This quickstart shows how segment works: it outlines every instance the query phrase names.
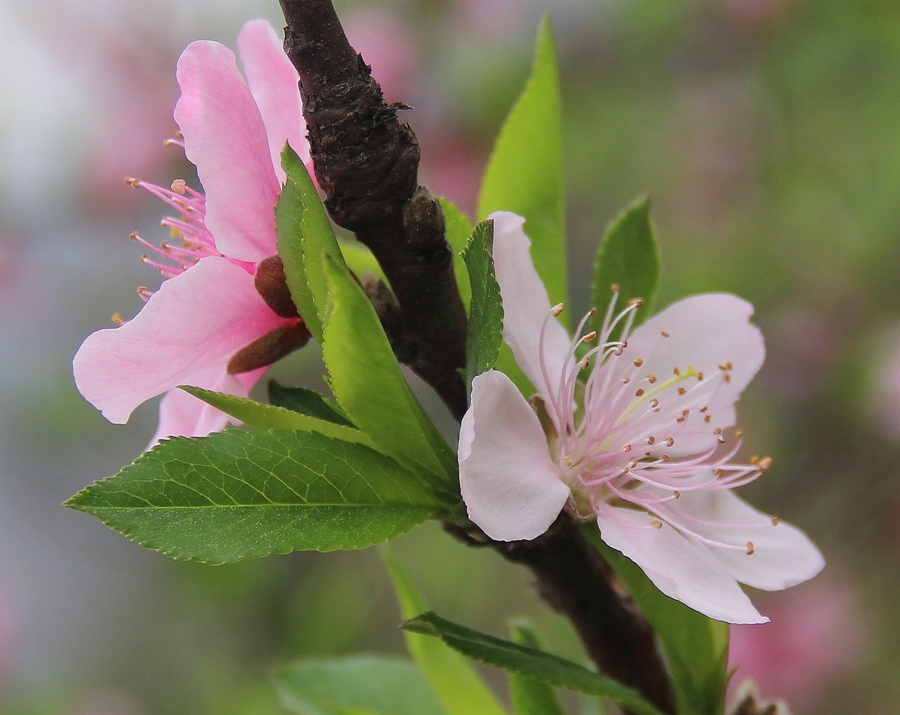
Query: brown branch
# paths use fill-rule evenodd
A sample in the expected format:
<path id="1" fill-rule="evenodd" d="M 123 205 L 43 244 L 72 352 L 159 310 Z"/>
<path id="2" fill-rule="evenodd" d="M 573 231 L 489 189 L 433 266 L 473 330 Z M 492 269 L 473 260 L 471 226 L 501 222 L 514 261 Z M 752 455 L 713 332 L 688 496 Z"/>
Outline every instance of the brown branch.
<path id="1" fill-rule="evenodd" d="M 398 106 L 386 105 L 369 69 L 347 41 L 330 0 L 280 0 L 286 18 L 285 49 L 298 72 L 313 162 L 332 220 L 351 231 L 374 252 L 391 285 L 397 305 L 383 287 L 369 281 L 367 292 L 374 301 L 398 356 L 434 387 L 459 420 L 467 407 L 464 385 L 458 370 L 465 366 L 466 315 L 453 274 L 451 251 L 445 239 L 444 220 L 439 203 L 417 181 L 419 147 L 411 129 L 397 120 Z M 663 712 L 675 715 L 671 684 L 648 623 L 627 598 L 614 589 L 611 569 L 564 514 L 547 534 L 531 542 L 493 543 L 478 530 L 446 525 L 448 531 L 471 544 L 490 545 L 508 559 L 527 566 L 535 576 L 543 599 L 571 619 L 591 657 L 603 671 L 638 689 Z"/>
<path id="2" fill-rule="evenodd" d="M 453 273 L 452 251 L 446 240 L 443 214 L 439 202 L 416 181 L 420 152 L 415 135 L 408 125 L 399 123 L 396 112 L 404 106 L 386 104 L 369 68 L 348 43 L 330 0 L 280 0 L 286 18 L 285 49 L 300 76 L 300 89 L 315 173 L 326 196 L 325 205 L 335 223 L 354 232 L 359 240 L 370 248 L 383 269 L 401 309 L 400 334 L 391 335 L 392 343 L 408 346 L 405 362 L 436 390 L 458 420 L 467 408 L 465 389 L 459 370 L 465 367 L 466 314 Z"/>
<path id="3" fill-rule="evenodd" d="M 471 545 L 491 547 L 509 560 L 527 566 L 535 576 L 538 592 L 546 603 L 570 619 L 579 635 L 588 654 L 602 671 L 639 691 L 662 712 L 675 715 L 676 707 L 670 679 L 658 649 L 654 632 L 644 616 L 625 592 L 615 587 L 615 576 L 611 568 L 597 551 L 585 539 L 573 521 L 564 512 L 545 534 L 533 541 L 499 542 L 491 540 L 480 531 L 447 524 L 445 528 L 449 533 Z"/>

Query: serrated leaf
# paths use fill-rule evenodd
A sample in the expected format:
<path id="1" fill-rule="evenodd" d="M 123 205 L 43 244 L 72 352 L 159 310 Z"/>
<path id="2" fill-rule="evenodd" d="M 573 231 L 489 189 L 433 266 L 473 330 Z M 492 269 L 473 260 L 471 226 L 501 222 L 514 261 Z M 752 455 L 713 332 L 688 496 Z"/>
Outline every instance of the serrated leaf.
<path id="1" fill-rule="evenodd" d="M 637 715 L 662 715 L 659 710 L 646 700 L 636 691 L 606 676 L 542 651 L 485 634 L 442 618 L 430 611 L 404 623 L 403 628 L 414 632 L 437 637 L 459 652 L 482 662 L 553 685 L 608 698 L 620 704 Z"/>
<path id="2" fill-rule="evenodd" d="M 469 390 L 473 378 L 495 366 L 503 339 L 503 308 L 499 285 L 496 278 L 492 254 L 493 246 L 493 221 L 486 220 L 476 226 L 462 255 L 469 274 L 472 295 L 467 330 L 466 352 L 467 356 L 467 386 Z"/>
<path id="3" fill-rule="evenodd" d="M 465 248 L 474 229 L 472 222 L 457 206 L 447 199 L 441 198 L 440 200 L 445 219 L 446 231 L 446 238 L 453 251 L 454 269 L 461 297 L 468 311 L 471 299 L 471 288 L 469 282 L 469 276 L 461 253 Z"/>
<path id="4" fill-rule="evenodd" d="M 321 344 L 323 337 L 323 327 L 327 298 L 327 286 L 322 270 L 321 258 L 325 253 L 343 265 L 344 260 L 323 204 L 303 163 L 291 147 L 287 144 L 282 153 L 282 162 L 287 178 L 275 210 L 278 250 L 284 266 L 286 281 L 298 310 L 313 337 Z"/>
<path id="5" fill-rule="evenodd" d="M 267 386 L 267 395 L 270 403 L 275 406 L 284 408 L 303 415 L 349 427 L 355 427 L 337 404 L 315 391 L 300 387 L 292 387 L 284 386 L 274 380 L 270 380 Z"/>
<path id="6" fill-rule="evenodd" d="M 375 450 L 375 446 L 370 437 L 345 420 L 343 424 L 336 421 L 341 419 L 336 413 L 332 413 L 333 419 L 325 420 L 277 406 L 260 403 L 250 399 L 189 386 L 180 386 L 183 390 L 231 416 L 261 431 L 272 429 L 307 431 L 313 431 L 340 440 L 362 444 Z"/>
<path id="7" fill-rule="evenodd" d="M 552 304 L 569 302 L 567 292 L 560 97 L 555 43 L 549 17 L 545 17 L 539 31 L 531 77 L 500 131 L 482 183 L 478 212 L 482 220 L 495 211 L 511 211 L 526 218 L 525 231 L 532 241 L 531 251 L 535 266 L 546 287 Z"/>
<path id="8" fill-rule="evenodd" d="M 300 715 L 343 715 L 349 711 L 374 715 L 447 715 L 439 700 L 417 667 L 410 661 L 399 658 L 380 656 L 358 656 L 349 658 L 307 661 L 291 664 L 276 671 L 273 678 L 284 708 Z"/>
<path id="9" fill-rule="evenodd" d="M 599 330 L 613 296 L 612 285 L 617 285 L 619 289 L 615 312 L 623 310 L 630 299 L 641 298 L 645 305 L 636 311 L 634 323 L 635 328 L 648 317 L 650 306 L 655 296 L 660 272 L 659 259 L 655 236 L 649 217 L 649 198 L 645 196 L 636 200 L 622 211 L 609 226 L 601 242 L 594 269 L 593 300 L 598 311 L 594 321 L 594 328 Z M 622 331 L 618 328 L 612 332 L 612 340 L 616 338 Z"/>
<path id="10" fill-rule="evenodd" d="M 365 294 L 344 266 L 325 255 L 324 264 L 329 287 L 329 310 L 326 316 L 323 349 L 323 357 L 330 376 L 330 385 L 338 403 L 351 421 L 370 437 L 381 450 L 409 468 L 424 470 L 434 484 L 449 494 L 458 494 L 458 481 L 455 455 L 423 410 L 404 378 L 375 311 Z"/>
<path id="11" fill-rule="evenodd" d="M 660 592 L 635 563 L 603 542 L 595 525 L 589 524 L 583 528 L 585 535 L 615 571 L 647 618 L 658 636 L 673 676 L 673 682 L 680 712 L 695 715 L 723 715 L 729 675 L 727 668 L 728 642 L 728 625 L 711 619 Z"/>
<path id="12" fill-rule="evenodd" d="M 516 715 L 565 715 L 565 711 L 558 699 L 551 686 L 543 682 L 515 673 L 511 673 L 511 694 Z M 513 642 L 536 649 L 541 650 L 541 645 L 539 639 L 530 624 L 523 620 L 516 620 L 509 625 Z"/>
<path id="13" fill-rule="evenodd" d="M 405 635 L 408 650 L 440 699 L 449 715 L 508 715 L 499 703 L 477 673 L 462 656 L 439 640 L 408 631 Z M 410 619 L 428 609 L 427 605 L 390 549 L 382 547 L 382 555 L 388 568 L 393 585 L 399 599 L 403 618 Z"/>
<path id="14" fill-rule="evenodd" d="M 314 432 L 244 432 L 232 430 L 202 438 L 175 438 L 162 442 L 113 477 L 93 484 L 72 497 L 66 505 L 93 515 L 144 546 L 176 558 L 221 563 L 298 550 L 360 549 L 395 537 L 442 510 L 437 500 L 419 478 L 387 457 L 363 445 L 340 441 Z"/>

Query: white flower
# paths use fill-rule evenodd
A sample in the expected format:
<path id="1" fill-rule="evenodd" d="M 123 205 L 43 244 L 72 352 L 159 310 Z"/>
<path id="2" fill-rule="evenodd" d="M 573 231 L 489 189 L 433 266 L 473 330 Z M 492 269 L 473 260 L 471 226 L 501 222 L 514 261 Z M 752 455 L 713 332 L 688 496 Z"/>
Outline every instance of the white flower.
<path id="1" fill-rule="evenodd" d="M 494 214 L 494 263 L 504 305 L 504 336 L 521 368 L 537 389 L 548 419 L 546 432 L 537 414 L 506 375 L 493 369 L 473 379 L 471 405 L 462 422 L 459 451 L 461 490 L 471 519 L 491 538 L 506 541 L 536 538 L 552 524 L 563 508 L 579 518 L 596 518 L 602 539 L 637 563 L 662 592 L 713 618 L 736 623 L 765 623 L 737 582 L 766 590 L 780 590 L 811 578 L 825 565 L 820 552 L 800 530 L 752 508 L 730 490 L 755 479 L 772 464 L 769 458 L 742 465 L 732 462 L 740 443 L 740 433 L 729 431 L 735 424 L 735 402 L 765 360 L 762 333 L 749 321 L 754 309 L 748 302 L 729 294 L 698 294 L 675 303 L 633 331 L 631 326 L 638 303 L 632 302 L 614 317 L 614 300 L 600 333 L 581 334 L 589 316 L 583 320 L 573 341 L 557 318 L 563 306 L 553 307 L 533 265 L 521 217 L 503 212 Z M 609 341 L 616 324 L 624 326 L 621 340 Z M 583 345 L 590 348 L 582 358 L 575 353 Z"/>

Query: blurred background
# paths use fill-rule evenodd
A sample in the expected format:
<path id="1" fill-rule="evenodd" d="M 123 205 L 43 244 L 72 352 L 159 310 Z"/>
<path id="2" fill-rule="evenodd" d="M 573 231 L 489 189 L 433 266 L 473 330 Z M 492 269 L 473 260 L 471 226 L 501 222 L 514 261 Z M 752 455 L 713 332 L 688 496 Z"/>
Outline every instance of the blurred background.
<path id="1" fill-rule="evenodd" d="M 827 555 L 828 567 L 818 579 L 782 594 L 753 594 L 772 624 L 733 629 L 732 663 L 768 697 L 784 696 L 798 714 L 898 713 L 900 673 L 900 4 L 881 0 L 355 0 L 336 3 L 351 40 L 373 67 L 389 101 L 404 100 L 424 151 L 420 180 L 471 213 L 492 139 L 526 76 L 538 19 L 551 11 L 561 52 L 572 303 L 586 310 L 593 253 L 607 222 L 633 197 L 649 191 L 664 261 L 659 307 L 697 291 L 731 290 L 753 301 L 769 347 L 766 365 L 739 405 L 747 453 L 772 454 L 776 466 L 743 495 L 807 530 Z M 174 133 L 175 61 L 190 40 L 208 37 L 232 46 L 243 21 L 262 16 L 281 26 L 276 0 L 0 0 L 0 714 L 5 715 L 270 715 L 280 711 L 266 679 L 270 666 L 300 656 L 402 651 L 398 610 L 377 552 L 295 554 L 217 568 L 177 562 L 140 548 L 88 516 L 58 505 L 88 482 L 112 474 L 139 454 L 155 430 L 156 406 L 144 405 L 124 428 L 110 425 L 75 392 L 70 360 L 85 335 L 141 308 L 137 286 L 157 287 L 160 276 L 141 262 L 130 232 L 162 240 L 162 203 L 123 184 L 125 174 L 167 186 L 176 177 L 197 181 L 177 147 L 161 146 Z M 524 571 L 455 543 L 430 524 L 395 542 L 395 551 L 438 613 L 502 635 L 508 617 L 530 614 L 555 652 L 581 659 L 576 637 L 534 597 Z M 320 357 L 309 347 L 277 366 L 272 375 L 287 383 L 321 388 Z M 433 397 L 423 396 L 447 429 L 453 427 Z"/>

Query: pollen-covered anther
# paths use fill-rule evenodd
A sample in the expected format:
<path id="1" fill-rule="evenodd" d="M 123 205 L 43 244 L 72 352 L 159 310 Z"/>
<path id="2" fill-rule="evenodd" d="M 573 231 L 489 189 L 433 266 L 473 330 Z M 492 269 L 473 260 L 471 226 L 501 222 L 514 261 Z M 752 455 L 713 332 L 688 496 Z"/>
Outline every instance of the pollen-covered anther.
<path id="1" fill-rule="evenodd" d="M 643 396 L 645 391 L 642 389 L 638 389 L 635 394 L 636 397 L 640 397 Z"/>
<path id="2" fill-rule="evenodd" d="M 629 300 L 627 304 L 628 307 L 632 307 L 637 309 L 643 307 L 644 303 L 643 299 L 639 298 L 634 298 Z"/>
<path id="3" fill-rule="evenodd" d="M 111 316 L 111 321 L 117 325 L 122 325 L 125 321 L 123 317 L 118 313 L 113 313 Z"/>
<path id="4" fill-rule="evenodd" d="M 704 418 L 705 423 L 707 423 L 708 424 L 711 420 L 711 415 L 709 415 L 707 414 Z"/>
<path id="5" fill-rule="evenodd" d="M 703 381 L 704 377 L 704 373 L 700 372 L 698 372 L 696 376 L 698 380 L 699 381 Z"/>
<path id="6" fill-rule="evenodd" d="M 681 495 L 681 492 L 678 490 L 674 490 L 673 493 L 674 498 L 676 499 L 680 499 Z"/>
<path id="7" fill-rule="evenodd" d="M 568 468 L 573 466 L 574 462 L 570 456 L 566 455 L 562 457 L 562 460 L 563 464 Z"/>
<path id="8" fill-rule="evenodd" d="M 678 389 L 678 393 L 681 397 L 682 396 L 686 394 L 686 388 L 682 387 L 679 387 Z"/>
<path id="9" fill-rule="evenodd" d="M 620 290 L 620 288 L 618 284 L 612 284 L 610 287 L 611 292 L 618 294 Z"/>
<path id="10" fill-rule="evenodd" d="M 650 402 L 649 404 L 651 408 L 657 408 L 659 404 L 659 400 L 655 398 L 653 398 Z"/>
<path id="11" fill-rule="evenodd" d="M 638 358 L 633 361 L 634 366 L 638 368 L 642 366 L 644 362 L 642 358 Z"/>
<path id="12" fill-rule="evenodd" d="M 746 548 L 747 550 L 746 552 L 748 556 L 752 556 L 755 552 L 755 547 L 753 542 L 749 540 L 746 544 Z"/>
<path id="13" fill-rule="evenodd" d="M 740 430 L 736 430 L 734 434 L 735 438 L 738 439 L 742 438 L 743 434 L 744 433 Z"/>
<path id="14" fill-rule="evenodd" d="M 663 525 L 662 521 L 661 521 L 657 519 L 653 519 L 650 523 L 651 526 L 657 529 L 662 529 Z"/>
<path id="15" fill-rule="evenodd" d="M 665 331 L 661 331 L 660 335 L 665 338 L 671 337 L 669 333 Z"/>
<path id="16" fill-rule="evenodd" d="M 554 305 L 551 311 L 553 317 L 558 317 L 564 310 L 566 306 L 562 303 Z"/>
<path id="17" fill-rule="evenodd" d="M 631 382 L 631 378 L 630 377 L 626 377 L 622 379 L 622 384 L 628 384 Z"/>
<path id="18" fill-rule="evenodd" d="M 719 477 L 723 476 L 724 472 L 723 468 L 718 468 L 714 470 L 714 476 L 718 478 Z"/>
<path id="19" fill-rule="evenodd" d="M 668 437 L 665 441 L 666 446 L 670 447 L 674 446 L 676 440 L 672 437 Z"/>
<path id="20" fill-rule="evenodd" d="M 760 458 L 757 456 L 753 456 L 750 460 L 750 464 L 754 466 L 758 466 L 760 463 Z"/>
<path id="21" fill-rule="evenodd" d="M 591 331 L 582 337 L 581 340 L 583 343 L 587 343 L 591 342 L 596 339 L 598 334 L 597 331 Z"/>
<path id="22" fill-rule="evenodd" d="M 632 450 L 632 446 L 631 444 L 627 444 L 623 446 L 623 451 L 628 452 L 629 452 Z"/>
<path id="23" fill-rule="evenodd" d="M 678 367 L 674 367 L 673 370 L 674 375 L 679 376 L 681 373 L 680 369 Z"/>
<path id="24" fill-rule="evenodd" d="M 653 445 L 656 441 L 655 437 L 651 435 L 646 440 L 648 445 Z"/>
<path id="25" fill-rule="evenodd" d="M 772 516 L 771 521 L 773 526 L 777 526 L 780 522 L 780 518 L 776 516 Z"/>
<path id="26" fill-rule="evenodd" d="M 722 429 L 721 427 L 717 427 L 713 429 L 713 434 L 718 436 L 719 435 L 722 433 Z"/>
<path id="27" fill-rule="evenodd" d="M 758 470 L 762 473 L 770 469 L 773 463 L 773 459 L 770 457 L 765 457 L 756 465 Z"/>
<path id="28" fill-rule="evenodd" d="M 667 454 L 662 454 L 658 459 L 662 462 L 666 462 L 670 461 L 671 457 Z"/>
<path id="29" fill-rule="evenodd" d="M 654 384 L 659 379 L 653 374 L 651 373 L 647 375 L 647 379 L 650 384 Z"/>
<path id="30" fill-rule="evenodd" d="M 171 190 L 178 194 L 184 195 L 186 192 L 186 182 L 182 179 L 175 179 L 171 185 Z"/>
<path id="31" fill-rule="evenodd" d="M 134 188 L 138 188 L 140 185 L 140 180 L 134 177 L 126 176 L 123 181 L 128 184 Z"/>

